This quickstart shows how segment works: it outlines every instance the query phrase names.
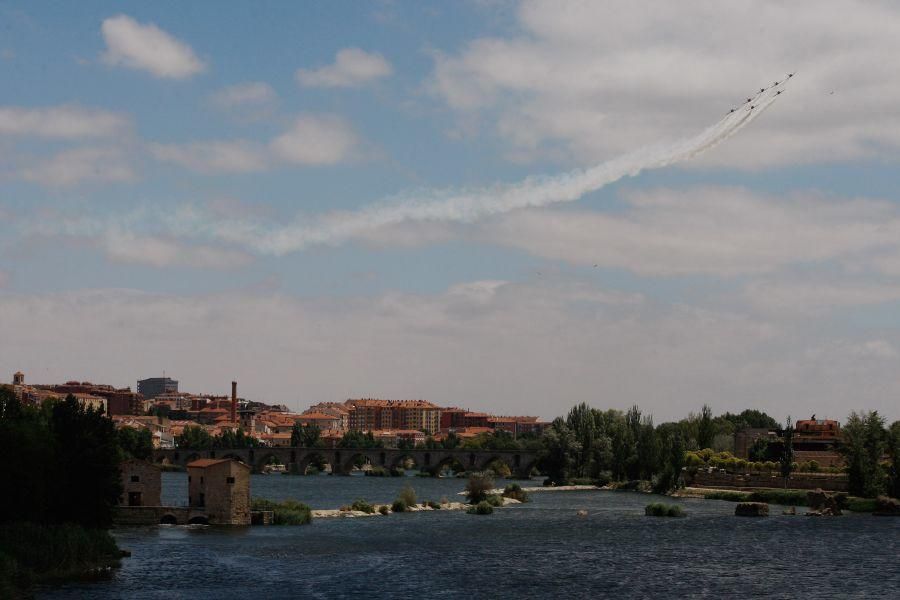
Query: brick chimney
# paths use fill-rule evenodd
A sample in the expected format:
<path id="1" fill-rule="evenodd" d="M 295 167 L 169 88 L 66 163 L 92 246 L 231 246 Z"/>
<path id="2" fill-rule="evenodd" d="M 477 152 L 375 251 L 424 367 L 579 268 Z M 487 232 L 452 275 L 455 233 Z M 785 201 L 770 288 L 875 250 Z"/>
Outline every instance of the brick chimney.
<path id="1" fill-rule="evenodd" d="M 237 382 L 232 381 L 231 385 L 232 387 L 231 398 L 232 398 L 230 419 L 233 424 L 237 422 L 236 414 L 237 404 L 237 395 L 236 391 L 237 387 Z"/>

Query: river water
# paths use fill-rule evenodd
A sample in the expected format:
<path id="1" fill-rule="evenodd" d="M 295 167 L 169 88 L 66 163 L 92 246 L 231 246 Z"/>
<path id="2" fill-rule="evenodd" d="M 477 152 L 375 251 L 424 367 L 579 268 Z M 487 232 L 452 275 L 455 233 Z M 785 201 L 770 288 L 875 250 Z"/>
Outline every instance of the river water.
<path id="1" fill-rule="evenodd" d="M 734 504 L 720 501 L 661 499 L 682 504 L 688 515 L 680 519 L 644 517 L 643 506 L 661 498 L 629 492 L 535 492 L 530 503 L 499 510 L 488 516 L 467 515 L 463 512 L 434 511 L 352 519 L 316 519 L 311 526 L 231 528 L 166 526 L 115 531 L 120 546 L 133 552 L 109 581 L 72 584 L 39 590 L 39 598 L 117 598 L 204 599 L 247 598 L 549 598 L 643 597 L 650 598 L 819 597 L 900 598 L 900 519 L 851 514 L 836 518 L 783 517 L 773 505 L 773 516 L 758 519 L 733 517 Z M 277 500 L 293 498 L 317 508 L 336 508 L 357 498 L 389 503 L 407 482 L 415 488 L 420 499 L 455 499 L 465 482 L 457 479 L 257 476 L 252 478 L 252 495 Z M 186 475 L 166 473 L 163 499 L 182 504 L 186 494 Z"/>

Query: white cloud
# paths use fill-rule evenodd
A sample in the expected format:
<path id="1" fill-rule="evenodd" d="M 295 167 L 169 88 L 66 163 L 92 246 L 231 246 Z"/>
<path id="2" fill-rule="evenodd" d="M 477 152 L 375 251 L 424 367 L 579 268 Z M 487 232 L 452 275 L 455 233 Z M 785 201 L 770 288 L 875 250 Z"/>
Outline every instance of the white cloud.
<path id="1" fill-rule="evenodd" d="M 6 343 L 0 346 L 0 362 L 25 371 L 47 373 L 48 382 L 77 377 L 125 385 L 152 370 L 181 370 L 182 386 L 193 391 L 225 390 L 230 380 L 237 379 L 248 398 L 297 406 L 363 395 L 426 398 L 440 404 L 461 404 L 504 414 L 525 413 L 552 419 L 582 400 L 598 406 L 626 408 L 634 402 L 661 420 L 682 417 L 707 402 L 718 412 L 755 407 L 781 419 L 788 414 L 814 413 L 844 418 L 851 408 L 872 408 L 898 419 L 898 405 L 887 392 L 900 384 L 895 358 L 848 361 L 857 346 L 864 348 L 871 338 L 836 338 L 813 327 L 769 322 L 730 313 L 648 303 L 610 303 L 601 299 L 609 290 L 580 285 L 527 285 L 499 282 L 469 282 L 437 294 L 384 293 L 379 295 L 336 298 L 295 298 L 272 292 L 176 296 L 114 290 L 70 291 L 56 295 L 0 294 L 0 324 Z M 78 351 L 83 339 L 105 339 L 88 354 Z M 298 360 L 304 365 L 304 378 L 296 379 Z M 877 337 L 896 348 L 897 337 Z M 829 352 L 809 351 L 832 346 Z"/>
<path id="2" fill-rule="evenodd" d="M 362 85 L 383 77 L 389 76 L 392 72 L 392 66 L 382 55 L 375 53 L 369 53 L 357 48 L 346 48 L 337 52 L 334 64 L 311 70 L 302 68 L 297 70 L 296 75 L 297 81 L 302 85 L 308 87 L 352 87 Z"/>
<path id="3" fill-rule="evenodd" d="M 792 281 L 779 279 L 754 281 L 747 285 L 744 294 L 747 301 L 756 308 L 772 313 L 795 317 L 801 315 L 819 316 L 828 311 L 842 308 L 874 305 L 900 302 L 900 284 L 890 283 L 880 283 L 862 280 Z"/>
<path id="4" fill-rule="evenodd" d="M 77 106 L 60 106 L 41 108 L 2 106 L 0 110 L 0 136 L 29 136 L 59 139 L 103 138 L 123 135 L 128 133 L 131 126 L 129 118 L 121 114 L 104 110 L 84 108 Z"/>
<path id="5" fill-rule="evenodd" d="M 238 122 L 247 123 L 258 121 L 271 117 L 275 113 L 279 100 L 277 93 L 269 84 L 262 82 L 249 82 L 225 87 L 208 96 L 211 105 L 224 112 Z"/>
<path id="6" fill-rule="evenodd" d="M 104 183 L 119 183 L 136 181 L 138 177 L 126 152 L 119 148 L 111 147 L 80 147 L 62 151 L 47 159 L 22 168 L 19 175 L 23 180 L 51 187 L 65 187 L 89 182 Z"/>
<path id="7" fill-rule="evenodd" d="M 271 146 L 274 153 L 282 160 L 290 163 L 319 166 L 338 164 L 352 157 L 360 142 L 359 138 L 349 123 L 340 117 L 329 115 L 303 115 L 296 118 L 289 130 L 272 141 Z"/>
<path id="8" fill-rule="evenodd" d="M 518 159 L 564 158 L 585 165 L 660 139 L 680 137 L 711 117 L 738 105 L 755 90 L 796 69 L 798 73 L 776 107 L 737 140 L 697 161 L 701 164 L 755 168 L 774 165 L 900 155 L 900 116 L 894 108 L 900 100 L 900 84 L 894 76 L 900 54 L 900 6 L 882 2 L 860 4 L 847 0 L 760 1 L 724 8 L 717 2 L 672 3 L 655 5 L 652 10 L 632 2 L 565 2 L 533 0 L 522 2 L 517 15 L 518 32 L 506 36 L 475 39 L 453 54 L 437 54 L 429 88 L 465 121 L 480 115 L 508 145 L 510 155 Z"/>
<path id="9" fill-rule="evenodd" d="M 217 141 L 195 142 L 183 144 L 166 144 L 152 143 L 148 147 L 152 155 L 159 161 L 175 163 L 192 170 L 203 173 L 236 172 L 240 173 L 261 171 L 267 168 L 268 157 L 266 149 L 262 144 L 241 140 L 234 141 Z"/>
<path id="10" fill-rule="evenodd" d="M 536 255 L 581 265 L 623 268 L 647 276 L 701 274 L 724 276 L 767 273 L 795 265 L 839 261 L 871 266 L 873 255 L 890 256 L 900 262 L 900 211 L 893 203 L 861 200 L 848 201 L 812 196 L 771 197 L 741 188 L 706 186 L 677 190 L 663 188 L 625 194 L 625 209 L 614 213 L 549 210 L 519 211 L 483 225 L 477 237 L 486 242 L 519 248 Z"/>
<path id="11" fill-rule="evenodd" d="M 274 89 L 268 84 L 264 82 L 248 82 L 227 87 L 219 90 L 210 96 L 213 103 L 223 108 L 236 108 L 249 106 L 253 107 L 263 105 L 269 105 L 277 100 L 277 95 Z"/>
<path id="12" fill-rule="evenodd" d="M 143 25 L 125 14 L 104 19 L 101 29 L 107 48 L 102 57 L 105 62 L 111 65 L 146 71 L 157 77 L 180 79 L 188 78 L 204 71 L 206 66 L 195 54 L 191 47 L 151 23 Z"/>
<path id="13" fill-rule="evenodd" d="M 361 141 L 351 125 L 344 119 L 331 115 L 316 115 L 306 114 L 295 118 L 290 127 L 283 133 L 266 144 L 248 140 L 223 140 L 165 144 L 152 143 L 147 146 L 150 152 L 158 161 L 174 163 L 199 173 L 242 173 L 263 171 L 282 163 L 309 166 L 330 166 L 355 158 Z"/>
<path id="14" fill-rule="evenodd" d="M 202 245 L 185 244 L 177 240 L 157 236 L 139 235 L 118 231 L 110 231 L 104 235 L 101 245 L 109 258 L 116 262 L 147 265 L 159 268 L 177 266 L 219 269 L 232 269 L 245 266 L 251 262 L 251 257 L 245 253 L 231 249 Z"/>

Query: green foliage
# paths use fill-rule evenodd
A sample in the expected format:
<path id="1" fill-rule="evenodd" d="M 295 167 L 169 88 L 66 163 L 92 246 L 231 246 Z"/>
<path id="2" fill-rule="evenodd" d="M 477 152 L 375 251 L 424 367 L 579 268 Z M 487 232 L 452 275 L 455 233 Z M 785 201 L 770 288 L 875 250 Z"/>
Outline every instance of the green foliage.
<path id="1" fill-rule="evenodd" d="M 441 447 L 445 449 L 454 449 L 460 446 L 461 442 L 459 437 L 454 432 L 450 432 L 441 442 Z"/>
<path id="2" fill-rule="evenodd" d="M 559 484 L 565 484 L 578 466 L 578 461 L 583 449 L 575 434 L 562 418 L 556 418 L 543 436 L 544 447 L 541 458 L 543 469 L 553 482 Z"/>
<path id="3" fill-rule="evenodd" d="M 711 448 L 716 432 L 713 422 L 711 408 L 705 404 L 702 407 L 697 423 L 697 442 L 700 449 Z"/>
<path id="4" fill-rule="evenodd" d="M 206 430 L 206 429 L 200 426 L 189 425 L 184 428 L 181 435 L 176 436 L 175 443 L 178 448 L 191 449 L 207 449 L 212 447 L 212 438 Z"/>
<path id="5" fill-rule="evenodd" d="M 427 501 L 426 504 L 431 508 L 435 510 L 440 510 L 442 507 L 440 503 L 432 501 Z"/>
<path id="6" fill-rule="evenodd" d="M 749 501 L 792 506 L 804 506 L 808 504 L 807 497 L 807 492 L 804 490 L 773 490 L 760 490 L 750 493 Z"/>
<path id="7" fill-rule="evenodd" d="M 887 475 L 881 463 L 882 456 L 890 450 L 889 446 L 890 436 L 884 427 L 885 421 L 876 410 L 864 413 L 852 412 L 842 429 L 842 443 L 839 449 L 844 454 L 848 472 L 848 490 L 851 494 L 863 497 L 875 497 L 884 492 Z"/>
<path id="8" fill-rule="evenodd" d="M 783 447 L 780 459 L 780 470 L 785 482 L 785 488 L 787 485 L 787 481 L 792 471 L 796 470 L 794 459 L 793 442 L 793 434 L 794 432 L 790 415 L 787 419 L 785 428 L 783 432 Z"/>
<path id="9" fill-rule="evenodd" d="M 364 433 L 357 430 L 351 430 L 344 434 L 338 443 L 338 447 L 343 448 L 363 449 L 380 448 L 384 446 L 383 442 L 376 439 L 371 431 Z"/>
<path id="10" fill-rule="evenodd" d="M 745 502 L 750 500 L 750 493 L 745 492 L 719 491 L 710 492 L 704 493 L 703 497 L 706 499 L 715 500 L 719 500 L 735 502 Z"/>
<path id="11" fill-rule="evenodd" d="M 215 436 L 211 438 L 212 447 L 224 449 L 257 448 L 261 446 L 260 440 L 244 432 L 242 428 L 238 428 L 236 431 L 228 430 L 223 431 L 221 435 Z"/>
<path id="12" fill-rule="evenodd" d="M 362 499 L 356 499 L 351 506 L 351 510 L 364 512 L 370 514 L 374 514 L 375 510 L 374 506 L 367 501 Z"/>
<path id="13" fill-rule="evenodd" d="M 324 447 L 324 443 L 321 437 L 321 432 L 319 427 L 314 424 L 309 424 L 301 426 L 299 423 L 295 422 L 292 428 L 291 437 L 291 446 L 310 448 L 320 448 Z"/>
<path id="14" fill-rule="evenodd" d="M 900 421 L 895 421 L 890 427 L 888 431 L 887 444 L 887 453 L 891 461 L 888 471 L 889 495 L 895 498 L 900 498 Z"/>
<path id="15" fill-rule="evenodd" d="M 670 505 L 662 503 L 650 503 L 645 508 L 645 516 L 668 517 L 681 517 L 685 516 L 685 512 L 681 506 L 676 504 Z"/>
<path id="16" fill-rule="evenodd" d="M 310 524 L 312 520 L 312 512 L 308 505 L 292 500 L 287 500 L 279 503 L 264 499 L 258 498 L 254 498 L 251 503 L 251 510 L 260 510 L 273 511 L 273 525 L 301 525 Z"/>
<path id="17" fill-rule="evenodd" d="M 402 500 L 398 498 L 393 503 L 391 507 L 392 512 L 397 513 L 406 512 L 408 508 L 408 504 Z"/>
<path id="18" fill-rule="evenodd" d="M 151 460 L 153 449 L 153 440 L 151 431 L 148 429 L 135 429 L 131 427 L 123 427 L 117 430 L 117 439 L 122 455 L 123 459 L 132 458 L 142 460 Z"/>
<path id="19" fill-rule="evenodd" d="M 45 403 L 42 407 L 25 406 L 6 388 L 0 388 L 0 452 L 4 458 L 3 492 L 0 496 L 0 521 L 27 521 L 46 524 L 73 523 L 89 528 L 103 528 L 111 524 L 112 508 L 117 504 L 121 490 L 119 467 L 120 450 L 113 422 L 98 411 L 83 407 L 71 394 L 63 401 Z"/>
<path id="20" fill-rule="evenodd" d="M 368 476 L 379 477 L 384 477 L 388 475 L 388 471 L 384 467 L 376 466 L 371 469 L 364 472 L 364 475 Z"/>
<path id="21" fill-rule="evenodd" d="M 530 498 L 527 493 L 523 490 L 519 484 L 513 483 L 506 486 L 503 492 L 503 497 L 511 498 L 523 502 L 528 502 Z"/>
<path id="22" fill-rule="evenodd" d="M 390 508 L 386 505 L 383 505 L 379 506 L 378 511 L 381 515 L 388 515 L 390 511 Z"/>
<path id="23" fill-rule="evenodd" d="M 488 515 L 493 513 L 493 506 L 489 502 L 485 501 L 481 501 L 467 510 L 467 514 Z"/>
<path id="24" fill-rule="evenodd" d="M 719 418 L 729 422 L 733 425 L 734 431 L 739 431 L 749 428 L 765 428 L 774 430 L 779 428 L 779 423 L 773 418 L 764 412 L 753 409 L 747 409 L 736 415 L 727 412 Z"/>
<path id="25" fill-rule="evenodd" d="M 503 496 L 495 494 L 490 494 L 486 497 L 485 501 L 489 504 L 494 507 L 503 507 Z"/>
<path id="26" fill-rule="evenodd" d="M 877 507 L 877 500 L 872 498 L 861 498 L 852 496 L 848 498 L 845 508 L 852 512 L 870 513 L 875 511 Z"/>
<path id="27" fill-rule="evenodd" d="M 465 489 L 466 496 L 470 504 L 476 504 L 480 502 L 485 501 L 490 493 L 494 488 L 494 482 L 492 478 L 485 474 L 472 474 L 468 480 Z"/>
<path id="28" fill-rule="evenodd" d="M 417 498 L 414 489 L 408 484 L 402 488 L 397 498 L 410 507 L 417 504 Z"/>
<path id="29" fill-rule="evenodd" d="M 90 529 L 74 524 L 48 525 L 25 522 L 0 523 L 0 597 L 19 597 L 16 589 L 23 589 L 35 583 L 76 577 L 119 564 L 120 552 L 114 540 L 107 531 L 100 529 Z"/>

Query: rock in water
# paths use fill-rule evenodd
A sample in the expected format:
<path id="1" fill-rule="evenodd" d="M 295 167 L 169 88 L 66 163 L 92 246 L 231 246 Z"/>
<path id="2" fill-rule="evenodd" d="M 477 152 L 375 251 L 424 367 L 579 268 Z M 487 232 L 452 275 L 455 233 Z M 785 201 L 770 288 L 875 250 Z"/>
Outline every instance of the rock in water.
<path id="1" fill-rule="evenodd" d="M 807 500 L 810 510 L 806 515 L 815 516 L 837 516 L 842 514 L 838 501 L 835 495 L 819 489 L 807 491 Z"/>
<path id="2" fill-rule="evenodd" d="M 576 514 L 577 514 L 578 517 L 586 517 L 589 515 L 588 514 L 587 510 L 581 509 L 583 510 L 578 510 Z"/>
<path id="3" fill-rule="evenodd" d="M 739 502 L 735 508 L 735 515 L 740 516 L 759 517 L 768 516 L 769 512 L 769 508 L 767 503 L 757 502 Z"/>

